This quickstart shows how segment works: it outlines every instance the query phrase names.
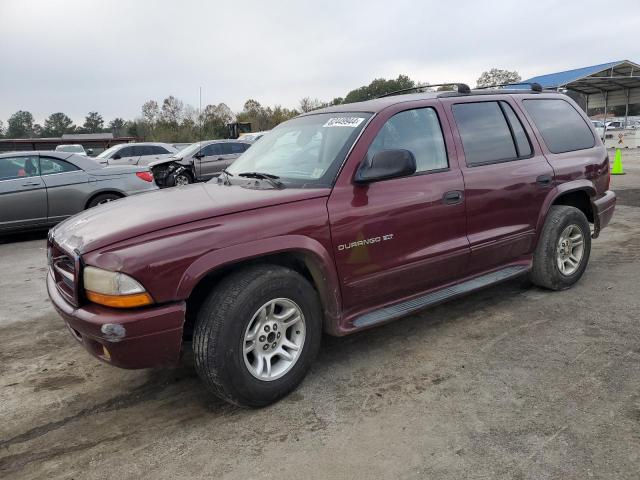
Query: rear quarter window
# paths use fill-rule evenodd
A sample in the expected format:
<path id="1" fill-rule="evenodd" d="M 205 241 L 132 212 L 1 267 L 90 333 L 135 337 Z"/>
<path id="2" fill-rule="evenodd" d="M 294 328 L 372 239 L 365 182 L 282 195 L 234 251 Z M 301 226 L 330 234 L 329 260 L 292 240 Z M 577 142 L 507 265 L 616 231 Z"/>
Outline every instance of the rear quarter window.
<path id="1" fill-rule="evenodd" d="M 557 154 L 567 152 L 592 148 L 595 144 L 595 139 L 587 123 L 571 104 L 561 99 L 527 99 L 523 101 L 525 108 L 533 120 L 550 152 Z"/>

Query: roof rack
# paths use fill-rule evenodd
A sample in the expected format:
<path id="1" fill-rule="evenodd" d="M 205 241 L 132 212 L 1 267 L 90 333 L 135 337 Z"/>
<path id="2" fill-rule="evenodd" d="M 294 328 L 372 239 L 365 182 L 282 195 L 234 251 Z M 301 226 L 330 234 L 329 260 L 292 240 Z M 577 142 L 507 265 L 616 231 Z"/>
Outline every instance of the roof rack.
<path id="1" fill-rule="evenodd" d="M 391 92 L 381 95 L 375 98 L 382 98 L 412 91 L 422 90 L 434 87 L 447 86 L 456 86 L 458 93 L 465 94 L 472 92 L 470 88 L 467 84 L 458 82 L 456 83 L 450 83 L 432 84 L 413 87 L 399 90 Z"/>
<path id="2" fill-rule="evenodd" d="M 490 89 L 500 87 L 510 87 L 520 85 L 526 85 L 530 86 L 532 92 L 543 92 L 543 87 L 539 83 L 535 82 L 513 82 L 515 83 L 503 84 L 499 84 L 481 87 L 476 87 L 475 91 L 476 90 Z"/>

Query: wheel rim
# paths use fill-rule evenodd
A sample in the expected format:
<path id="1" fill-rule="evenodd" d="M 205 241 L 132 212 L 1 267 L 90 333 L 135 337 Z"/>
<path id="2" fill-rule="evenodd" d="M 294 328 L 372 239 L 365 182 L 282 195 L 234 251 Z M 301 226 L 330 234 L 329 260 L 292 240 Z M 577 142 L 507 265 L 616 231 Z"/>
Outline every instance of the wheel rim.
<path id="1" fill-rule="evenodd" d="M 558 241 L 556 260 L 559 271 L 566 276 L 570 276 L 578 270 L 584 255 L 584 235 L 581 229 L 576 225 L 570 225 L 563 230 Z"/>
<path id="2" fill-rule="evenodd" d="M 178 175 L 175 179 L 175 185 L 178 186 L 182 186 L 187 185 L 190 183 L 188 178 L 184 175 Z"/>
<path id="3" fill-rule="evenodd" d="M 110 198 L 106 198 L 108 199 L 104 199 L 98 202 L 97 205 L 100 205 L 108 203 L 116 199 Z"/>
<path id="4" fill-rule="evenodd" d="M 284 298 L 277 298 L 266 303 L 255 312 L 245 331 L 242 347 L 245 365 L 251 374 L 256 378 L 263 381 L 271 381 L 280 378 L 291 370 L 299 358 L 303 348 L 306 334 L 305 319 L 301 309 L 295 302 Z"/>

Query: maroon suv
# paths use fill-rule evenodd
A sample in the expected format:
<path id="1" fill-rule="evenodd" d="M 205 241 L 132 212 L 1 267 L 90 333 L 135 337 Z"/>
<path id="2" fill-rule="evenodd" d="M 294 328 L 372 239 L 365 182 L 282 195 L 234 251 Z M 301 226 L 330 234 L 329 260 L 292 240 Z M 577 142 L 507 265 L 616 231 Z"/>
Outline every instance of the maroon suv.
<path id="1" fill-rule="evenodd" d="M 179 360 L 184 344 L 192 342 L 197 372 L 215 394 L 238 405 L 265 406 L 297 387 L 319 350 L 322 334 L 343 335 L 394 320 L 423 308 L 526 273 L 534 284 L 555 290 L 568 288 L 580 279 L 588 263 L 591 241 L 611 221 L 616 197 L 609 189 L 609 162 L 606 151 L 584 113 L 565 95 L 521 90 L 460 90 L 455 92 L 409 94 L 332 107 L 302 115 L 278 126 L 247 151 L 225 173 L 212 181 L 119 200 L 81 213 L 50 231 L 48 289 L 52 301 L 76 339 L 95 357 L 124 369 L 171 365 Z"/>

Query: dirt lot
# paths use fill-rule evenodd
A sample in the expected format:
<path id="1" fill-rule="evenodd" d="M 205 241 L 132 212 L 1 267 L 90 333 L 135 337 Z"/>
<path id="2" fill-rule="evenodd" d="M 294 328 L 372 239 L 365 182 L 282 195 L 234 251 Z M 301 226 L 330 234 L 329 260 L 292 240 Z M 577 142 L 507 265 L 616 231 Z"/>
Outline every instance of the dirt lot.
<path id="1" fill-rule="evenodd" d="M 209 397 L 189 366 L 167 371 L 124 371 L 101 364 L 84 352 L 70 336 L 48 302 L 45 290 L 45 242 L 43 234 L 0 239 L 0 478 L 164 479 L 187 478 L 406 478 L 625 479 L 640 478 L 640 164 L 640 153 L 625 152 L 626 176 L 613 178 L 621 200 L 613 223 L 594 244 L 590 266 L 581 282 L 568 292 L 554 293 L 534 288 L 522 280 L 506 283 L 375 330 L 342 339 L 325 338 L 322 352 L 308 378 L 296 392 L 274 406 L 259 411 L 240 410 Z"/>

